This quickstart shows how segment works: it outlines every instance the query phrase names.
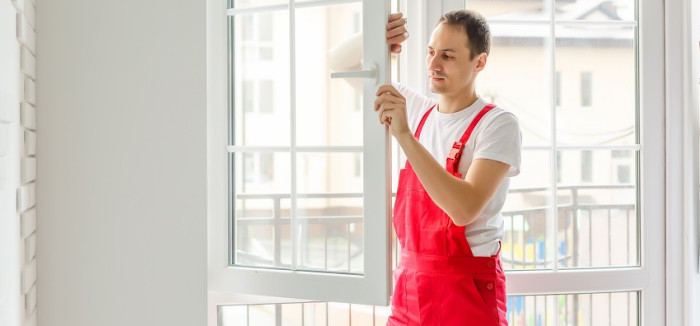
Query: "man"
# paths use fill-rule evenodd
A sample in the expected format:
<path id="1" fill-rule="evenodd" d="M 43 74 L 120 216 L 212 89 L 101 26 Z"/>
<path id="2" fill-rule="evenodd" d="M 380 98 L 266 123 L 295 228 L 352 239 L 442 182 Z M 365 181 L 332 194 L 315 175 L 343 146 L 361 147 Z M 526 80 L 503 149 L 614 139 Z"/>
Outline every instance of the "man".
<path id="1" fill-rule="evenodd" d="M 392 298 L 392 312 L 387 325 L 507 325 L 505 279 L 498 254 L 504 230 L 500 211 L 504 204 L 510 177 L 519 174 L 521 137 L 517 119 L 511 113 L 487 103 L 475 93 L 475 78 L 485 68 L 490 48 L 490 32 L 485 19 L 477 12 L 461 10 L 444 14 L 435 26 L 427 48 L 427 69 L 431 91 L 439 95 L 438 101 L 417 94 L 406 87 L 385 85 L 378 89 L 375 107 L 381 123 L 387 124 L 407 157 L 406 167 L 400 173 L 398 191 L 394 209 L 394 225 L 402 250 L 400 263 L 394 273 L 394 294 Z M 408 37 L 401 13 L 391 15 L 387 27 L 387 41 L 395 53 L 402 51 L 400 43 Z"/>

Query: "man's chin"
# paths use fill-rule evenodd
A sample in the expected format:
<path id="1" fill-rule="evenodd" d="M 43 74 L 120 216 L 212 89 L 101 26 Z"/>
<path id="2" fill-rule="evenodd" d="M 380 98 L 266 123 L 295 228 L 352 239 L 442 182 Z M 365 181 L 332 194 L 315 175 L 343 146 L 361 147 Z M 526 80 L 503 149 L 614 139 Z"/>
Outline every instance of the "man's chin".
<path id="1" fill-rule="evenodd" d="M 431 83 L 429 86 L 429 90 L 433 93 L 437 94 L 441 94 L 444 93 L 444 89 L 441 87 L 437 87 Z"/>

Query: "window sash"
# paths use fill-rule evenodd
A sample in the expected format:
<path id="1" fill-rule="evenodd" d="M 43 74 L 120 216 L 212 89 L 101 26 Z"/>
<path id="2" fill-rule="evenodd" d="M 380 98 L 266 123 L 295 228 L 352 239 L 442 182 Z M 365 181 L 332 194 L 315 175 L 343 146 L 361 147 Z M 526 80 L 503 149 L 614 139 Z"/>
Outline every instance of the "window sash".
<path id="1" fill-rule="evenodd" d="M 210 147 L 209 151 L 210 163 L 209 192 L 210 207 L 209 220 L 209 290 L 219 298 L 226 292 L 230 298 L 242 293 L 309 300 L 334 301 L 381 305 L 387 305 L 392 288 L 390 254 L 391 226 L 390 222 L 391 202 L 390 137 L 387 127 L 376 123 L 376 114 L 370 109 L 363 110 L 363 146 L 297 146 L 292 139 L 290 146 L 232 146 L 226 143 L 227 122 L 230 118 L 216 119 L 226 116 L 228 104 L 231 100 L 225 86 L 233 75 L 221 76 L 227 65 L 225 55 L 210 50 L 210 89 L 217 101 L 212 102 L 210 109 Z M 364 272 L 361 276 L 342 273 L 259 268 L 230 265 L 230 259 L 233 246 L 231 233 L 233 218 L 230 213 L 226 172 L 229 168 L 224 164 L 233 153 L 258 153 L 286 152 L 294 155 L 307 152 L 330 153 L 361 153 L 365 184 L 363 196 L 364 210 Z M 291 123 L 295 127 L 295 76 L 294 65 L 295 9 L 356 2 L 361 0 L 329 0 L 302 2 L 293 2 L 280 6 L 227 9 L 215 0 L 209 0 L 210 5 L 221 11 L 210 10 L 210 44 L 214 35 L 220 50 L 222 42 L 227 42 L 226 27 L 229 19 L 220 13 L 227 12 L 227 16 L 278 10 L 287 10 L 289 14 L 290 33 Z M 364 69 L 376 69 L 376 78 L 364 80 L 363 108 L 372 108 L 374 92 L 381 84 L 390 83 L 390 60 L 383 33 L 369 33 L 363 37 L 363 57 Z M 363 0 L 363 30 L 383 30 L 390 7 L 389 1 Z M 292 198 L 303 198 L 306 194 L 296 194 L 296 187 L 292 186 Z M 213 176 L 224 177 L 222 181 Z M 293 138 L 295 131 L 293 127 L 291 131 Z M 230 43 L 228 52 L 233 50 Z M 229 96 L 227 101 L 220 100 Z"/>

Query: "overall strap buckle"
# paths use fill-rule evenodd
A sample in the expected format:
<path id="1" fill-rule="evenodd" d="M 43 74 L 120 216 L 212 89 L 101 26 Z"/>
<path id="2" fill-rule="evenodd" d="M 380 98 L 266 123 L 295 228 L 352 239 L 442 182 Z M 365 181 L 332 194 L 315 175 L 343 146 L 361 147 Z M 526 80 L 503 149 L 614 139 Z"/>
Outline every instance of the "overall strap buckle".
<path id="1" fill-rule="evenodd" d="M 464 146 L 464 143 L 460 142 L 461 141 L 456 141 L 450 150 L 447 160 L 446 168 L 449 173 L 458 177 L 461 178 L 461 174 L 457 172 Z"/>

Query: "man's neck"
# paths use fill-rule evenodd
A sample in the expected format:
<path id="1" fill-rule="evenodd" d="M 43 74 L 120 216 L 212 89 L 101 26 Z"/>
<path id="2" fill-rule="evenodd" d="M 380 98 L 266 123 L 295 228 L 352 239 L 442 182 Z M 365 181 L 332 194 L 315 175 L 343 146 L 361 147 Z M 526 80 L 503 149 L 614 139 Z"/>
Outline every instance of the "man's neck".
<path id="1" fill-rule="evenodd" d="M 452 95 L 440 94 L 439 99 L 438 110 L 442 113 L 455 113 L 467 108 L 471 106 L 478 98 L 478 97 L 473 89 L 468 91 L 457 94 Z"/>

